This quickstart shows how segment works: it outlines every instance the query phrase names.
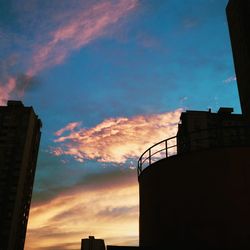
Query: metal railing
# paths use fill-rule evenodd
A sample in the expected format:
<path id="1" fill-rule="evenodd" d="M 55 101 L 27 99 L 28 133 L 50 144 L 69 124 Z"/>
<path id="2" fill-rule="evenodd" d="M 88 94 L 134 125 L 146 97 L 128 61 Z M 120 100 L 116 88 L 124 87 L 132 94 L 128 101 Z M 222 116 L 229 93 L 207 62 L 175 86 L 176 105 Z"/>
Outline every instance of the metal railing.
<path id="1" fill-rule="evenodd" d="M 222 147 L 245 146 L 250 146 L 250 126 L 225 126 L 223 127 L 219 127 L 202 130 L 198 130 L 190 133 L 187 135 L 182 135 L 180 134 L 161 141 L 155 144 L 146 150 L 141 156 L 138 161 L 138 166 L 137 171 L 139 176 L 144 169 L 153 163 L 165 158 L 178 154 L 182 154 L 201 150 Z"/>

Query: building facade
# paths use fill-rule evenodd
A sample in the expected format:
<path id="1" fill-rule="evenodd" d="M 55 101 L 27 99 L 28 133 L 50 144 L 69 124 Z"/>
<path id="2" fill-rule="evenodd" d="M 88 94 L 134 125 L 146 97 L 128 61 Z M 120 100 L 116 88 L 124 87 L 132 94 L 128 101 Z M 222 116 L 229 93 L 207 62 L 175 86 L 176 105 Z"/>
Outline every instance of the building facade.
<path id="1" fill-rule="evenodd" d="M 216 114 L 210 111 L 194 111 L 188 110 L 181 114 L 180 121 L 178 125 L 177 142 L 177 152 L 182 153 L 206 149 L 211 148 L 215 148 L 223 146 L 240 145 L 249 145 L 249 131 L 248 125 L 246 121 L 241 114 L 233 114 L 233 108 L 229 108 L 221 107 Z"/>
<path id="2" fill-rule="evenodd" d="M 31 200 L 35 172 L 41 133 L 40 131 L 41 125 L 41 121 L 35 113 L 32 107 L 26 107 L 19 101 L 8 101 L 7 106 L 1 106 L 0 109 L 0 223 L 1 227 L 0 232 L 0 250 L 22 250 L 24 246 L 27 225 Z"/>
<path id="3" fill-rule="evenodd" d="M 234 146 L 229 147 L 212 148 L 199 151 L 193 151 L 188 153 L 178 154 L 155 162 L 144 169 L 138 177 L 139 182 L 140 204 L 139 231 L 140 247 L 144 248 L 159 249 L 239 249 L 250 249 L 250 216 L 249 212 L 250 208 L 250 144 L 248 147 Z"/>

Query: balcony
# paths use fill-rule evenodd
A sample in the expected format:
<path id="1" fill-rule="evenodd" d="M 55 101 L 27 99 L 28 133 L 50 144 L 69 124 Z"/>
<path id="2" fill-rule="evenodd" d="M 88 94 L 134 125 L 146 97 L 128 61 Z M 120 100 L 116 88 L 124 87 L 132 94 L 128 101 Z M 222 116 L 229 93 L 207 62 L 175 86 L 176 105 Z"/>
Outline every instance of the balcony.
<path id="1" fill-rule="evenodd" d="M 228 126 L 199 130 L 192 132 L 188 134 L 183 134 L 177 133 L 177 135 L 161 141 L 155 144 L 146 150 L 140 157 L 138 161 L 138 165 L 137 172 L 139 177 L 145 168 L 158 161 L 175 155 L 184 154 L 191 152 L 196 152 L 203 150 L 207 150 L 216 148 L 235 147 L 250 147 L 250 126 L 244 126 Z"/>

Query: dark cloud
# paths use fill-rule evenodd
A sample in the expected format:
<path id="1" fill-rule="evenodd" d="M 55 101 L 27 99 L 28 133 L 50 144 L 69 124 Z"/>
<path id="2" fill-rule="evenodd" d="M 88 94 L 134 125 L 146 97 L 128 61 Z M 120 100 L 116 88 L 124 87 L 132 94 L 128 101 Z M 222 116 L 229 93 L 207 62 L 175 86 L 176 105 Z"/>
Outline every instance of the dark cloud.
<path id="1" fill-rule="evenodd" d="M 0 61 L 0 74 L 1 80 L 2 80 L 8 77 L 9 74 L 11 74 L 11 69 L 17 64 L 19 59 L 19 55 L 17 54 L 12 54 L 7 57 L 8 58 L 2 59 Z M 2 38 L 1 35 L 0 33 L 0 38 Z M 0 44 L 1 46 L 1 42 Z"/>
<path id="2" fill-rule="evenodd" d="M 137 175 L 135 170 L 127 169 L 122 169 L 116 166 L 116 167 L 112 169 L 113 170 L 107 172 L 103 171 L 102 173 L 98 173 L 90 174 L 84 177 L 80 180 L 78 181 L 77 186 L 83 186 L 89 190 L 108 189 L 116 187 L 123 187 L 133 183 L 137 182 Z"/>
<path id="3" fill-rule="evenodd" d="M 132 184 L 137 183 L 137 175 L 136 170 L 132 170 L 124 166 L 113 164 L 107 164 L 88 162 L 83 163 L 73 162 L 63 164 L 58 157 L 55 157 L 41 150 L 39 157 L 32 200 L 33 205 L 45 202 L 64 193 L 75 189 L 84 187 L 85 190 L 103 190 L 115 187 L 120 187 Z"/>
<path id="4" fill-rule="evenodd" d="M 54 175 L 49 176 L 50 174 L 46 177 L 36 177 L 35 188 L 34 193 L 32 197 L 32 201 L 34 204 L 43 202 L 54 198 L 66 192 L 70 192 L 70 191 L 75 189 L 84 187 L 85 190 L 103 190 L 112 188 L 117 187 L 123 187 L 132 184 L 137 183 L 137 174 L 135 170 L 127 169 L 129 170 L 122 170 L 117 167 L 111 171 L 99 173 L 94 173 L 85 175 L 83 171 L 80 175 L 80 179 L 79 176 L 75 176 L 76 179 L 74 183 L 65 183 L 61 181 L 71 174 L 69 170 L 64 172 L 64 174 L 60 172 L 60 176 L 65 175 L 62 178 Z M 75 178 L 72 175 L 71 178 Z"/>
<path id="5" fill-rule="evenodd" d="M 17 93 L 23 93 L 29 91 L 35 90 L 40 84 L 41 83 L 38 77 L 36 76 L 30 76 L 26 74 L 22 73 L 20 73 L 19 75 L 18 73 L 16 80 L 17 78 L 17 85 L 16 89 Z"/>

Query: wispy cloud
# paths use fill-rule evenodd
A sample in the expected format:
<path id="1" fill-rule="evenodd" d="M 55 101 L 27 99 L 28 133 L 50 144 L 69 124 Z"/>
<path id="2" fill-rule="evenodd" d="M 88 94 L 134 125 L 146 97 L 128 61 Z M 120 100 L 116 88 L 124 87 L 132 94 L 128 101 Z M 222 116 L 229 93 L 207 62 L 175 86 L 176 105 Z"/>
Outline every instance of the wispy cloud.
<path id="1" fill-rule="evenodd" d="M 5 84 L 2 84 L 0 81 L 0 105 L 6 104 L 4 103 L 9 99 L 10 95 L 10 93 L 11 93 L 15 90 L 16 86 L 16 79 L 12 77 L 9 77 L 9 78 Z"/>
<path id="2" fill-rule="evenodd" d="M 57 29 L 50 32 L 50 38 L 49 42 L 43 45 L 35 46 L 36 53 L 34 53 L 32 66 L 27 73 L 33 75 L 45 68 L 53 66 L 62 63 L 65 59 L 73 50 L 78 49 L 104 34 L 108 26 L 117 22 L 122 17 L 123 17 L 136 7 L 137 0 L 121 0 L 117 1 L 106 1 L 92 5 L 88 10 L 80 10 L 72 17 L 59 27 Z"/>
<path id="3" fill-rule="evenodd" d="M 123 186 L 110 186 L 109 189 L 99 189 L 87 190 L 83 187 L 78 187 L 52 199 L 52 200 L 32 206 L 30 213 L 30 218 L 28 226 L 25 249 L 29 250 L 51 249 L 68 249 L 67 246 L 71 245 L 71 249 L 80 248 L 80 242 L 81 238 L 85 238 L 90 235 L 94 235 L 98 238 L 104 238 L 107 244 L 115 244 L 124 240 L 137 241 L 138 237 L 138 185 L 135 177 L 133 182 Z M 56 247 L 60 241 L 61 247 Z"/>
<path id="4" fill-rule="evenodd" d="M 187 96 L 183 96 L 179 98 L 180 103 L 182 104 L 188 100 L 188 97 Z"/>
<path id="5" fill-rule="evenodd" d="M 189 29 L 194 27 L 198 25 L 198 20 L 197 20 L 193 18 L 190 17 L 185 19 L 184 18 L 183 25 L 185 29 Z"/>
<path id="6" fill-rule="evenodd" d="M 236 77 L 237 76 L 231 76 L 226 79 L 222 81 L 225 83 L 229 83 L 234 82 L 237 80 Z"/>
<path id="7" fill-rule="evenodd" d="M 92 128 L 86 129 L 79 126 L 79 122 L 70 124 L 54 133 L 58 137 L 53 141 L 59 145 L 59 146 L 52 148 L 52 153 L 57 156 L 62 155 L 71 155 L 77 160 L 82 162 L 85 160 L 96 160 L 100 162 L 105 162 L 124 163 L 128 159 L 138 157 L 150 146 L 155 143 L 176 134 L 181 108 L 174 111 L 161 114 L 142 116 L 137 116 L 129 118 L 124 117 L 107 119 L 96 126 Z"/>
<path id="8" fill-rule="evenodd" d="M 65 18 L 60 20 L 60 22 L 55 26 L 51 24 L 52 29 L 44 32 L 42 38 L 30 45 L 33 48 L 30 57 L 25 59 L 30 63 L 25 71 L 25 75 L 32 77 L 45 69 L 50 68 L 56 65 L 63 63 L 68 56 L 74 51 L 88 44 L 92 41 L 105 34 L 110 26 L 115 24 L 122 18 L 129 14 L 137 5 L 138 0 L 119 0 L 115 1 L 107 0 L 102 0 L 104 1 L 97 2 L 87 7 L 84 5 L 73 11 L 71 10 L 69 15 L 64 14 Z M 11 74 L 10 74 L 4 82 L 0 82 L 0 103 L 2 104 L 14 94 L 15 95 L 17 91 L 17 78 Z M 25 84 L 21 93 L 19 90 L 19 96 L 23 95 L 27 86 Z M 36 30 L 40 30 L 38 26 Z"/>
<path id="9" fill-rule="evenodd" d="M 0 81 L 0 105 L 4 105 L 8 99 L 13 98 L 18 98 L 18 99 L 22 98 L 27 90 L 33 88 L 39 82 L 37 78 L 34 76 L 29 75 L 25 74 L 17 74 L 13 76 L 8 76 L 6 81 L 4 83 Z"/>
<path id="10" fill-rule="evenodd" d="M 81 125 L 81 123 L 79 122 L 72 122 L 74 123 L 70 123 L 65 127 L 59 130 L 55 133 L 56 136 L 60 136 L 66 131 L 72 131 Z"/>

